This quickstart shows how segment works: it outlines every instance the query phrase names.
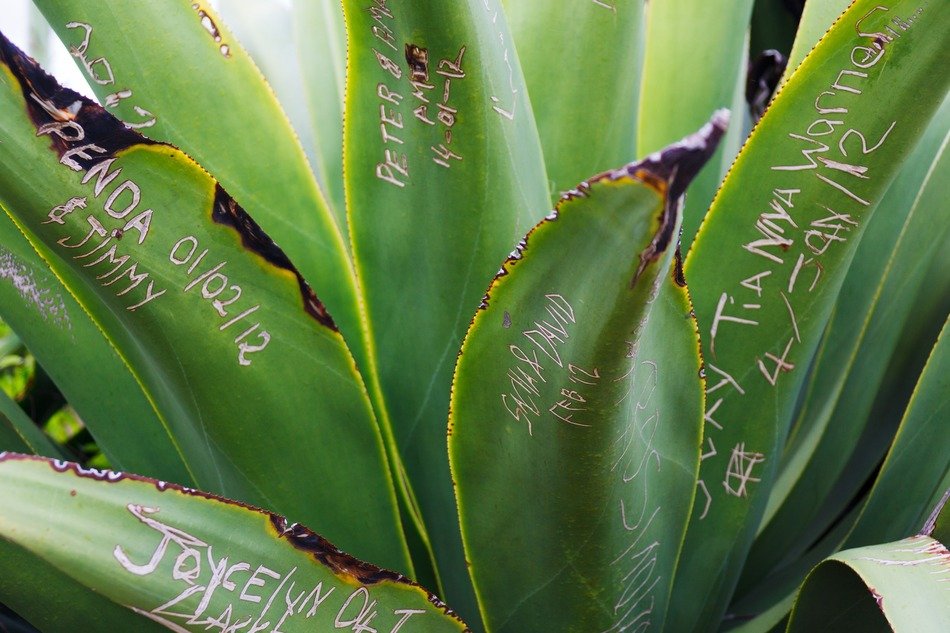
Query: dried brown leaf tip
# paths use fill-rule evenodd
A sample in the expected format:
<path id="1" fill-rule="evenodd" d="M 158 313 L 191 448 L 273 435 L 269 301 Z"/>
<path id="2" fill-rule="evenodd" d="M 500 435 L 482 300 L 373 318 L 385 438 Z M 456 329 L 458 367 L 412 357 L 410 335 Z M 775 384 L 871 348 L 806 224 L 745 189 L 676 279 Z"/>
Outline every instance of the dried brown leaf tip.
<path id="1" fill-rule="evenodd" d="M 632 288 L 650 263 L 657 260 L 667 249 L 673 241 L 675 228 L 682 209 L 682 197 L 689 185 L 715 152 L 729 124 L 730 112 L 724 108 L 713 113 L 712 118 L 699 130 L 662 150 L 654 153 L 642 160 L 608 174 L 607 178 L 618 179 L 625 176 L 634 177 L 653 187 L 664 196 L 664 204 L 659 221 L 659 227 L 651 243 L 640 255 L 640 264 L 631 284 Z"/>

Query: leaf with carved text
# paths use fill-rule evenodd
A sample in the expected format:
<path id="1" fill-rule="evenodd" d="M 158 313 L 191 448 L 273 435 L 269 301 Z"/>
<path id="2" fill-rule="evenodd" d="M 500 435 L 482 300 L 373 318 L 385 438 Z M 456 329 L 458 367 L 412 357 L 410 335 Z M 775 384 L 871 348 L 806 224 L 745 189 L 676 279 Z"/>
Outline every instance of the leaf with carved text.
<path id="1" fill-rule="evenodd" d="M 362 362 L 364 351 L 358 312 L 355 283 L 343 236 L 318 187 L 302 148 L 272 91 L 239 43 L 206 1 L 178 0 L 155 2 L 148 0 L 36 0 L 37 5 L 83 70 L 98 98 L 111 112 L 152 139 L 174 143 L 208 169 L 294 261 L 334 315 L 341 329 L 354 344 L 354 353 Z"/>
<path id="2" fill-rule="evenodd" d="M 943 70 L 950 20 L 946 5 L 904 0 L 884 8 L 872 0 L 858 0 L 824 37 L 782 89 L 751 136 L 726 179 L 686 259 L 685 272 L 696 307 L 707 370 L 706 433 L 720 448 L 719 455 L 702 463 L 700 485 L 709 492 L 709 510 L 702 518 L 695 508 L 675 589 L 675 628 L 712 627 L 720 619 L 761 516 L 800 387 L 870 212 L 880 199 L 906 155 L 945 96 L 950 78 Z M 896 39 L 881 30 L 896 16 L 911 26 Z"/>
<path id="3" fill-rule="evenodd" d="M 620 1 L 503 0 L 537 123 L 553 200 L 587 177 L 637 159 L 636 130 L 644 36 L 644 0 Z M 710 107 L 699 121 L 709 115 Z"/>
<path id="4" fill-rule="evenodd" d="M 558 622 L 562 630 L 626 630 L 635 623 L 663 629 L 670 587 L 695 490 L 700 453 L 702 418 L 701 362 L 692 310 L 681 276 L 677 238 L 684 189 L 711 154 L 725 131 L 726 115 L 721 112 L 698 133 L 648 159 L 593 178 L 565 195 L 553 213 L 522 240 L 489 288 L 460 353 L 451 402 L 450 453 L 466 552 L 486 627 L 494 631 L 527 631 L 540 621 Z M 531 574 L 518 573 L 525 560 L 531 560 Z"/>
<path id="5" fill-rule="evenodd" d="M 946 575 L 950 566 L 950 551 L 940 539 L 947 537 L 934 524 L 947 523 L 950 513 L 946 504 L 950 494 L 948 490 L 920 533 L 915 536 L 891 543 L 846 550 L 821 563 L 809 575 L 793 608 L 788 628 L 789 633 L 803 633 L 818 630 L 833 632 L 860 631 L 875 631 L 903 633 L 941 632 L 945 630 L 950 617 L 950 602 L 946 598 Z"/>
<path id="6" fill-rule="evenodd" d="M 851 264 L 806 386 L 807 400 L 795 420 L 760 529 L 745 566 L 738 591 L 757 585 L 765 573 L 790 553 L 804 551 L 829 525 L 816 518 L 853 456 L 867 452 L 866 468 L 851 490 L 836 493 L 850 499 L 882 458 L 886 445 L 872 452 L 858 440 L 872 427 L 883 427 L 887 421 L 871 414 L 876 394 L 880 393 L 886 370 L 909 320 L 914 318 L 914 299 L 920 288 L 926 286 L 927 265 L 941 248 L 945 248 L 950 237 L 950 223 L 941 221 L 947 210 L 944 201 L 950 199 L 950 154 L 946 151 L 950 135 L 950 99 L 946 102 L 876 209 Z M 906 535 L 906 528 L 877 543 Z M 931 508 L 925 505 L 918 509 L 925 513 Z M 918 503 L 929 505 L 929 496 Z M 897 395 L 879 394 L 897 400 Z"/>
<path id="7" fill-rule="evenodd" d="M 344 7 L 348 36 L 348 66 L 344 136 L 346 191 L 355 262 L 365 299 L 382 397 L 390 417 L 392 433 L 427 528 L 447 598 L 468 621 L 478 618 L 463 559 L 446 452 L 445 426 L 453 364 L 467 324 L 483 292 L 512 244 L 543 216 L 550 205 L 538 138 L 511 38 L 498 0 L 391 2 L 345 0 Z"/>
<path id="8" fill-rule="evenodd" d="M 6 509 L 0 522 L 0 547 L 23 559 L 40 561 L 40 578 L 51 584 L 40 587 L 32 575 L 12 571 L 22 582 L 12 586 L 0 580 L 3 600 L 27 605 L 25 615 L 35 622 L 54 621 L 43 630 L 55 631 L 64 628 L 27 598 L 32 592 L 55 593 L 61 589 L 82 605 L 90 601 L 101 607 L 113 630 L 171 630 L 180 632 L 218 630 L 280 630 L 285 632 L 342 629 L 396 633 L 400 631 L 440 632 L 465 630 L 465 625 L 434 596 L 401 575 L 355 559 L 300 524 L 262 510 L 156 480 L 9 453 L 0 453 L 0 505 Z M 35 497 L 46 499 L 42 507 L 29 502 Z M 100 628 L 105 623 L 98 616 L 94 620 Z"/>
<path id="9" fill-rule="evenodd" d="M 94 104 L 61 87 L 5 39 L 0 47 L 0 160 L 9 167 L 0 175 L 0 203 L 129 365 L 180 450 L 191 476 L 202 489 L 224 494 L 307 521 L 350 550 L 392 568 L 410 570 L 381 437 L 360 375 L 329 313 L 284 254 L 233 199 L 202 168 L 176 148 L 144 139 Z M 352 524 L 369 521 L 376 527 L 371 533 L 352 530 Z M 283 388 L 274 391 L 262 385 L 262 376 Z"/>

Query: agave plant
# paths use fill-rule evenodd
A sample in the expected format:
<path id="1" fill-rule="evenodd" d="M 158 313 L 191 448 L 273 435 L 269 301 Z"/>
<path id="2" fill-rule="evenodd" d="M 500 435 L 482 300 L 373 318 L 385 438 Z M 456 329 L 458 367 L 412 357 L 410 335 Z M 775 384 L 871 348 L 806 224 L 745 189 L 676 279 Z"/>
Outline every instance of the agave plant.
<path id="1" fill-rule="evenodd" d="M 948 402 L 947 251 L 950 6 L 927 0 L 810 1 L 790 27 L 782 3 L 762 1 L 343 0 L 223 4 L 224 19 L 202 0 L 35 1 L 94 89 L 99 105 L 62 86 L 5 37 L 0 42 L 0 314 L 0 356 L 36 359 L 102 453 L 90 462 L 53 437 L 47 410 L 24 411 L 31 372 L 0 398 L 0 529 L 0 601 L 42 631 L 450 631 L 833 630 L 939 630 L 950 615 L 941 578 L 950 563 Z M 770 32 L 795 37 L 787 67 L 747 62 Z"/>

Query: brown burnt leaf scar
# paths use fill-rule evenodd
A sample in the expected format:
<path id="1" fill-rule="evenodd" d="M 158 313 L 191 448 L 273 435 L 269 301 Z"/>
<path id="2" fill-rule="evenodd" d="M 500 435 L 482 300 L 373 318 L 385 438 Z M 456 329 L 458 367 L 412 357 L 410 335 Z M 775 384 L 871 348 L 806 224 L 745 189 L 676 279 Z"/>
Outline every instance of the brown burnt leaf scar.
<path id="1" fill-rule="evenodd" d="M 175 492 L 245 509 L 252 512 L 267 515 L 279 538 L 284 538 L 295 548 L 312 554 L 316 560 L 337 574 L 352 577 L 365 586 L 386 582 L 408 585 L 422 590 L 431 604 L 442 611 L 446 616 L 462 622 L 458 615 L 437 597 L 417 583 L 396 572 L 383 569 L 355 558 L 335 547 L 332 543 L 303 526 L 289 522 L 286 518 L 248 504 L 228 499 L 179 485 L 132 474 L 104 469 L 89 468 L 73 462 L 47 459 L 39 456 L 0 451 L 0 463 L 21 461 L 44 463 L 57 473 L 71 473 L 78 477 L 111 484 L 128 480 L 152 485 L 160 492 Z M 70 489 L 70 496 L 76 496 L 76 489 Z"/>
<path id="2" fill-rule="evenodd" d="M 631 288 L 635 285 L 647 266 L 667 250 L 674 237 L 674 229 L 682 209 L 682 197 L 689 185 L 715 151 L 729 124 L 730 112 L 726 109 L 718 109 L 701 129 L 664 149 L 649 155 L 644 159 L 629 164 L 619 169 L 605 172 L 583 182 L 575 189 L 564 194 L 561 198 L 562 202 L 576 198 L 588 196 L 592 184 L 604 180 L 618 180 L 625 177 L 632 177 L 655 189 L 665 200 L 660 219 L 660 226 L 652 241 L 639 256 L 640 263 L 631 283 Z"/>
<path id="3" fill-rule="evenodd" d="M 72 162 L 85 171 L 102 162 L 116 156 L 120 151 L 138 145 L 171 145 L 150 140 L 121 122 L 99 105 L 71 90 L 61 86 L 32 59 L 21 51 L 0 33 L 0 62 L 10 68 L 24 95 L 30 95 L 26 101 L 27 111 L 39 135 L 46 134 L 50 141 L 51 147 L 61 159 L 68 153 Z M 286 255 L 216 181 L 212 215 L 213 221 L 233 227 L 239 232 L 244 246 L 276 267 L 290 271 L 296 276 L 306 312 L 321 324 L 335 331 L 336 327 L 326 309 Z M 103 151 L 94 154 L 82 151 L 81 144 L 93 142 Z M 122 235 L 121 229 L 112 236 L 119 240 Z M 59 131 L 54 134 L 47 134 L 52 126 Z"/>
<path id="4" fill-rule="evenodd" d="M 296 276 L 306 312 L 321 324 L 335 331 L 337 327 L 325 307 L 305 280 L 286 255 L 246 212 L 220 185 L 216 183 L 215 196 L 212 208 L 212 219 L 217 223 L 232 227 L 239 233 L 244 247 L 260 256 L 274 266 L 288 271 Z"/>
<path id="5" fill-rule="evenodd" d="M 487 309 L 491 298 L 491 290 L 500 278 L 508 274 L 508 269 L 523 258 L 532 234 L 541 226 L 548 222 L 557 221 L 562 204 L 575 199 L 588 197 L 593 184 L 603 180 L 613 181 L 630 177 L 640 181 L 656 190 L 664 199 L 658 229 L 649 245 L 639 254 L 640 264 L 630 284 L 632 289 L 648 265 L 658 259 L 673 241 L 676 224 L 682 209 L 682 197 L 689 185 L 715 151 L 729 124 L 730 114 L 729 109 L 718 109 L 701 129 L 660 151 L 618 169 L 601 173 L 581 183 L 574 189 L 566 192 L 562 195 L 556 208 L 540 223 L 530 230 L 524 238 L 520 240 L 492 281 L 478 308 L 479 311 Z M 681 264 L 677 264 L 673 272 L 675 281 L 681 285 L 685 285 Z"/>

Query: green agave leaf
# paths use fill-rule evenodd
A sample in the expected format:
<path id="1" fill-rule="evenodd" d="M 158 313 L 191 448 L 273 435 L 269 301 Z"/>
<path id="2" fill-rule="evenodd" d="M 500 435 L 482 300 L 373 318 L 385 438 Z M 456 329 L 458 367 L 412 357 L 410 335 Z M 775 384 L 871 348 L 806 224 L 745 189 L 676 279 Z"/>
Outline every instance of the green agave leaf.
<path id="1" fill-rule="evenodd" d="M 536 631 L 540 622 L 557 622 L 560 630 L 624 630 L 647 623 L 662 631 L 672 579 L 694 493 L 700 455 L 702 404 L 701 362 L 692 311 L 676 255 L 683 189 L 712 153 L 725 130 L 724 111 L 698 133 L 644 161 L 596 177 L 565 195 L 555 210 L 518 245 L 489 289 L 462 347 L 454 383 L 450 420 L 450 453 L 466 552 L 486 627 L 493 631 Z M 576 265 L 565 268 L 565 252 Z"/>
<path id="2" fill-rule="evenodd" d="M 539 131 L 553 198 L 589 176 L 631 161 L 637 157 L 636 130 L 644 36 L 644 0 L 619 2 L 615 0 L 566 3 L 555 0 L 504 0 L 504 6 L 518 52 Z M 609 86 L 609 90 L 586 89 L 591 86 Z M 699 121 L 704 121 L 710 107 Z"/>
<path id="3" fill-rule="evenodd" d="M 355 283 L 341 232 L 323 198 L 292 128 L 260 72 L 206 1 L 178 0 L 157 3 L 150 0 L 111 0 L 96 2 L 77 0 L 36 0 L 37 5 L 83 69 L 99 99 L 111 112 L 152 139 L 172 142 L 213 173 L 297 264 L 307 280 L 313 284 L 343 330 L 354 342 L 360 339 Z M 364 350 L 358 345 L 354 352 L 360 357 Z"/>
<path id="4" fill-rule="evenodd" d="M 837 522 L 817 539 L 811 548 L 768 576 L 745 595 L 734 597 L 723 620 L 723 630 L 748 632 L 785 630 L 788 616 L 801 585 L 810 570 L 829 556 L 840 550 L 847 536 L 856 523 L 861 509 L 860 502 L 842 516 L 837 517 Z M 730 625 L 741 624 L 732 629 Z M 840 512 L 845 502 L 838 507 Z"/>
<path id="5" fill-rule="evenodd" d="M 174 147 L 146 140 L 96 105 L 61 87 L 4 39 L 0 77 L 0 161 L 9 167 L 0 175 L 0 202 L 127 362 L 159 414 L 195 481 L 204 488 L 304 519 L 351 550 L 393 568 L 409 569 L 382 442 L 366 392 L 353 360 L 327 311 L 287 258 L 243 210 L 200 166 Z M 372 523 L 374 531 L 353 530 L 353 525 Z"/>
<path id="6" fill-rule="evenodd" d="M 234 35 L 251 58 L 276 96 L 280 105 L 290 122 L 322 191 L 326 193 L 325 185 L 321 180 L 320 155 L 316 152 L 314 135 L 306 96 L 300 88 L 303 82 L 300 57 L 296 37 L 292 36 L 294 25 L 294 17 L 289 3 L 270 1 L 248 3 L 240 0 L 219 0 L 215 6 L 222 22 Z M 327 203 L 338 226 L 345 227 L 345 209 L 339 209 L 327 199 Z"/>
<path id="7" fill-rule="evenodd" d="M 463 559 L 447 458 L 445 427 L 453 363 L 467 324 L 484 290 L 511 246 L 549 207 L 547 186 L 537 133 L 505 17 L 497 0 L 472 0 L 450 3 L 432 0 L 410 3 L 345 1 L 344 6 L 348 35 L 348 66 L 344 152 L 348 210 L 356 265 L 367 306 L 368 328 L 374 340 L 381 392 L 391 419 L 392 432 L 428 530 L 448 599 L 470 622 L 478 618 Z"/>
<path id="8" fill-rule="evenodd" d="M 950 224 L 942 221 L 950 194 L 950 153 L 945 152 L 950 135 L 950 99 L 946 102 L 878 206 L 851 264 L 808 381 L 807 399 L 793 429 L 760 531 L 745 567 L 740 587 L 754 587 L 765 572 L 788 554 L 810 545 L 809 531 L 823 532 L 826 527 L 813 521 L 853 455 L 860 449 L 859 440 L 866 428 L 884 424 L 869 415 L 898 341 L 915 310 L 913 301 L 919 289 L 926 284 L 927 265 L 950 236 Z M 868 466 L 878 463 L 883 452 L 873 451 Z M 874 540 L 869 543 L 891 540 L 909 532 L 909 527 L 888 538 Z M 926 514 L 932 503 L 920 509 Z"/>
<path id="9" fill-rule="evenodd" d="M 315 137 L 315 153 L 319 158 L 314 164 L 318 179 L 333 208 L 340 226 L 347 227 L 343 177 L 343 109 L 346 80 L 346 34 L 341 2 L 337 0 L 292 0 L 293 31 L 296 42 L 302 75 L 302 84 L 308 107 L 309 124 Z"/>
<path id="10" fill-rule="evenodd" d="M 944 45 L 950 35 L 950 14 L 939 7 L 908 0 L 881 9 L 877 3 L 858 0 L 823 39 L 777 97 L 747 143 L 726 180 L 686 260 L 685 271 L 696 305 L 707 371 L 706 433 L 720 448 L 718 455 L 703 462 L 699 484 L 702 497 L 696 504 L 673 599 L 678 604 L 673 629 L 716 626 L 731 592 L 764 506 L 799 389 L 869 215 L 945 94 L 950 77 L 941 71 Z M 898 38 L 888 40 L 877 31 L 898 15 L 911 26 Z M 897 76 L 883 70 L 901 68 Z"/>
<path id="11" fill-rule="evenodd" d="M 900 541 L 843 551 L 817 566 L 808 577 L 796 602 L 788 628 L 789 633 L 801 631 L 886 631 L 922 633 L 944 631 L 950 618 L 950 601 L 946 600 L 946 575 L 950 566 L 950 551 L 934 534 L 935 522 L 946 521 L 948 491 L 940 502 L 943 510 L 939 506 L 920 534 Z"/>
<path id="12" fill-rule="evenodd" d="M 25 605 L 24 615 L 44 621 L 48 592 L 55 604 L 60 586 L 75 594 L 80 609 L 91 601 L 96 606 L 106 605 L 107 622 L 120 628 L 106 629 L 97 615 L 83 623 L 80 630 L 158 630 L 188 631 L 229 630 L 306 631 L 340 629 L 394 633 L 398 631 L 463 631 L 466 626 L 434 596 L 400 575 L 354 559 L 305 527 L 268 512 L 164 482 L 116 472 L 81 468 L 78 464 L 4 453 L 0 455 L 0 505 L 6 509 L 0 519 L 0 551 L 20 550 L 22 558 L 42 560 L 41 575 L 53 582 L 40 591 L 34 579 L 19 587 L 0 582 L 3 600 Z"/>
<path id="13" fill-rule="evenodd" d="M 62 457 L 62 453 L 44 433 L 6 392 L 0 389 L 0 447 L 4 450 L 18 450 L 51 457 Z"/>
<path id="14" fill-rule="evenodd" d="M 345 33 L 341 3 L 333 0 L 306 0 L 292 4 L 273 0 L 265 2 L 246 2 L 242 0 L 224 0 L 218 2 L 217 8 L 223 21 L 246 49 L 273 88 L 299 139 L 338 226 L 344 229 L 347 225 L 343 192 L 342 165 L 342 113 L 345 79 Z"/>
<path id="15" fill-rule="evenodd" d="M 780 83 L 784 83 L 795 69 L 799 66 L 806 56 L 839 17 L 846 10 L 853 0 L 806 0 L 792 47 L 788 57 L 785 75 Z"/>
<path id="16" fill-rule="evenodd" d="M 724 3 L 709 2 L 705 0 L 653 0 L 646 3 L 646 36 L 636 137 L 638 156 L 645 156 L 677 140 L 699 127 L 715 108 L 734 107 L 737 84 L 744 87 L 748 45 L 746 37 L 753 4 L 753 0 L 740 0 Z M 720 152 L 697 178 L 687 195 L 683 234 L 684 246 L 690 244 L 728 166 L 738 151 L 741 125 L 740 112 L 733 110 L 734 131 Z"/>
<path id="17" fill-rule="evenodd" d="M 185 484 L 194 484 L 178 451 L 135 378 L 100 330 L 46 265 L 6 213 L 0 213 L 0 316 L 16 330 L 68 400 L 86 421 L 100 447 L 114 465 Z"/>
<path id="18" fill-rule="evenodd" d="M 921 507 L 931 507 L 950 486 L 950 440 L 946 432 L 946 422 L 950 417 L 950 400 L 946 397 L 950 390 L 950 319 L 948 319 L 925 367 L 892 446 L 871 491 L 857 524 L 849 536 L 846 545 L 852 547 L 892 538 L 896 531 L 908 532 L 907 525 L 919 525 L 922 518 Z"/>

